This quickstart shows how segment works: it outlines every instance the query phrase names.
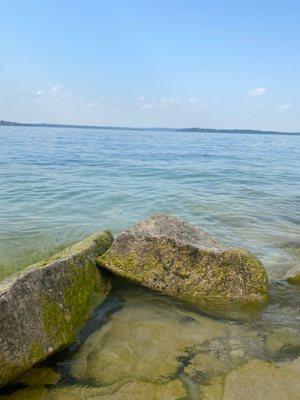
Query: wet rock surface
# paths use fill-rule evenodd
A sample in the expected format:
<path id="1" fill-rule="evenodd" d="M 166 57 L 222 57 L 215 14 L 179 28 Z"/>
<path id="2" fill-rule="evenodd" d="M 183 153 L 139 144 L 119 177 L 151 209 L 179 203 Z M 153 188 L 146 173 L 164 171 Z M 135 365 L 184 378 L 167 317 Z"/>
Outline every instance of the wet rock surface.
<path id="1" fill-rule="evenodd" d="M 116 385 L 108 388 L 100 388 L 72 386 L 61 388 L 56 388 L 50 389 L 43 387 L 32 388 L 20 390 L 9 396 L 0 396 L 2 400 L 72 400 L 141 400 L 179 400 L 186 399 L 186 392 L 182 383 L 178 379 L 167 383 L 156 384 L 145 382 L 128 382 L 120 385 Z"/>
<path id="2" fill-rule="evenodd" d="M 181 309 L 176 307 L 166 299 L 154 297 L 153 299 L 146 297 L 142 299 L 130 292 L 126 300 L 126 305 L 112 317 L 104 327 L 90 336 L 75 356 L 71 374 L 76 378 L 83 381 L 89 381 L 102 385 L 109 385 L 126 380 L 144 380 L 155 382 L 172 377 L 178 372 L 181 366 L 181 359 L 189 355 L 193 348 L 212 338 L 222 335 L 224 331 L 223 324 L 192 312 L 185 314 Z"/>
<path id="3" fill-rule="evenodd" d="M 99 304 L 110 288 L 110 280 L 96 267 L 96 258 L 108 250 L 113 240 L 109 230 L 92 235 L 83 241 L 65 249 L 56 255 L 31 266 L 15 276 L 9 278 L 0 284 L 0 386 L 7 383 L 26 370 L 58 350 L 72 343 L 78 330 L 91 314 L 95 305 Z"/>
<path id="4" fill-rule="evenodd" d="M 248 400 L 267 398 L 278 399 L 274 394 L 278 389 L 281 395 L 289 386 L 287 393 L 292 400 L 297 399 L 298 372 L 300 351 L 298 346 L 300 333 L 295 328 L 273 325 L 268 321 L 265 326 L 261 321 L 245 322 L 216 319 L 203 315 L 198 310 L 155 292 L 116 279 L 110 295 L 97 309 L 94 317 L 81 332 L 76 342 L 65 351 L 46 361 L 43 367 L 35 368 L 20 377 L 27 388 L 12 385 L 0 392 L 0 399 L 9 400 L 88 400 L 92 399 L 115 400 L 155 399 L 170 400 Z M 52 368 L 48 380 L 42 372 L 46 368 Z M 61 376 L 57 383 L 49 378 L 52 374 L 56 379 Z M 248 386 L 248 376 L 253 376 Z"/>
<path id="5" fill-rule="evenodd" d="M 295 284 L 300 284 L 300 264 L 299 264 L 295 266 L 286 273 L 285 278 L 288 282 Z"/>
<path id="6" fill-rule="evenodd" d="M 254 359 L 237 369 L 228 374 L 225 380 L 224 393 L 222 400 L 251 400 L 255 397 L 255 400 L 300 400 L 300 383 L 299 379 L 300 369 L 300 357 L 292 362 L 279 366 L 268 363 L 262 360 Z"/>
<path id="7" fill-rule="evenodd" d="M 255 256 L 243 249 L 237 248 L 229 248 L 203 231 L 177 218 L 165 215 L 154 215 L 119 235 L 108 252 L 97 259 L 99 264 L 114 273 L 152 289 L 167 294 L 184 301 L 195 304 L 206 311 L 216 314 L 229 315 L 234 308 L 263 305 L 267 300 L 268 281 L 266 273 L 262 265 Z"/>
<path id="8" fill-rule="evenodd" d="M 47 367 L 37 367 L 31 369 L 27 371 L 19 377 L 17 378 L 16 383 L 20 383 L 28 386 L 51 385 L 57 384 L 61 378 L 61 375 L 57 372 Z"/>

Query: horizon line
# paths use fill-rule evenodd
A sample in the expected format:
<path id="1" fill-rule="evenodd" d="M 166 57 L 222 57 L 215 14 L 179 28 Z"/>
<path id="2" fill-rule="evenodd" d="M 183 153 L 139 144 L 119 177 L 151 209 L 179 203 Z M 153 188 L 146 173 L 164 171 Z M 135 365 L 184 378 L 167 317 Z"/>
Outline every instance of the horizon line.
<path id="1" fill-rule="evenodd" d="M 159 131 L 157 130 L 166 131 L 188 132 L 227 133 L 241 133 L 256 134 L 291 135 L 300 135 L 300 132 L 287 132 L 272 130 L 249 129 L 233 128 L 210 128 L 188 127 L 182 128 L 160 127 L 138 127 L 106 125 L 75 124 L 61 123 L 33 122 L 18 122 L 14 121 L 0 120 L 0 126 L 17 126 L 30 127 L 67 128 L 95 129 L 99 129 L 112 130 L 117 129 L 121 130 L 142 131 Z"/>

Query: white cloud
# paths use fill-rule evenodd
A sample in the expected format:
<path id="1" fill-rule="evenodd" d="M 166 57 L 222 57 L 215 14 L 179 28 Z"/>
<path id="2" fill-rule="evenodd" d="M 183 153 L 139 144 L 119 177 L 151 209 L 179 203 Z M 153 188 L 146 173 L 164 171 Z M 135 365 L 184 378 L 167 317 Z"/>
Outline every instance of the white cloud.
<path id="1" fill-rule="evenodd" d="M 266 95 L 266 94 L 269 90 L 265 87 L 258 87 L 260 88 L 256 88 L 248 92 L 248 93 L 245 98 L 246 101 L 250 100 L 250 99 Z"/>
<path id="2" fill-rule="evenodd" d="M 150 102 L 148 102 L 142 106 L 142 110 L 150 110 L 164 108 L 169 108 L 177 104 L 180 104 L 181 98 L 179 97 L 162 97 L 157 99 L 156 97 L 152 97 Z M 144 101 L 147 101 L 147 98 L 145 98 Z"/>
<path id="3" fill-rule="evenodd" d="M 142 105 L 142 109 L 159 109 L 168 108 L 181 104 L 181 103 L 183 99 L 180 97 L 173 97 L 175 96 L 167 97 L 163 97 L 157 98 L 154 96 L 150 98 L 148 98 L 145 96 L 142 101 L 146 103 Z"/>
<path id="4" fill-rule="evenodd" d="M 138 98 L 139 101 L 142 102 L 146 101 L 147 97 L 148 96 L 142 95 L 141 94 Z"/>
<path id="5" fill-rule="evenodd" d="M 86 107 L 89 108 L 96 108 L 101 106 L 101 102 L 97 102 L 97 101 L 95 102 L 90 102 L 86 104 Z"/>
<path id="6" fill-rule="evenodd" d="M 204 106 L 200 104 L 200 100 L 194 97 L 186 98 L 181 97 L 177 96 L 161 97 L 142 95 L 138 97 L 138 102 L 142 103 L 141 110 L 167 109 L 172 108 L 180 106 L 183 110 L 185 109 L 190 112 L 194 110 L 198 110 L 203 108 Z"/>
<path id="7" fill-rule="evenodd" d="M 190 103 L 199 104 L 199 99 L 198 99 L 194 97 L 190 97 L 188 100 Z"/>
<path id="8" fill-rule="evenodd" d="M 279 105 L 276 107 L 276 111 L 279 112 L 283 112 L 287 111 L 291 109 L 291 105 L 289 104 L 282 104 L 284 105 Z"/>
<path id="9" fill-rule="evenodd" d="M 60 86 L 58 85 L 53 86 L 50 90 L 50 93 L 56 93 L 60 91 Z"/>
<path id="10" fill-rule="evenodd" d="M 39 90 L 35 92 L 28 95 L 31 97 L 36 98 L 40 98 L 45 97 L 45 95 L 43 91 L 41 90 Z"/>
<path id="11" fill-rule="evenodd" d="M 268 91 L 268 89 L 264 87 L 261 87 L 254 89 L 248 93 L 248 96 L 252 96 L 252 97 L 265 95 Z"/>
<path id="12" fill-rule="evenodd" d="M 89 102 L 84 105 L 86 107 L 91 109 L 96 108 L 102 107 L 103 108 L 112 108 L 121 107 L 122 97 L 121 95 L 114 95 L 100 94 L 97 99 L 89 101 Z"/>

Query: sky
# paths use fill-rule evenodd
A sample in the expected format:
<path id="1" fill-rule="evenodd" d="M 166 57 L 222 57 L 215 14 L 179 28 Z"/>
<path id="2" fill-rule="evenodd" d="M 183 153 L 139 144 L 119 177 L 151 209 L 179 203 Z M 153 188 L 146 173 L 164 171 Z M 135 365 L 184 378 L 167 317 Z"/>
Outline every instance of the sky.
<path id="1" fill-rule="evenodd" d="M 17 121 L 108 125 L 121 126 L 231 128 L 300 131 L 300 0 L 68 0 L 0 0 L 0 119 Z"/>

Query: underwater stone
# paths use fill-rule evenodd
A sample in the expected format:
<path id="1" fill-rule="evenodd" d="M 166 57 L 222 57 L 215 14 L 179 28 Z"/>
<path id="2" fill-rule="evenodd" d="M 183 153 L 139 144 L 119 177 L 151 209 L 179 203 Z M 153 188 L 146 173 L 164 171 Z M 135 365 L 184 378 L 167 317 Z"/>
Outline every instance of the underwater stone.
<path id="1" fill-rule="evenodd" d="M 176 298 L 196 305 L 203 309 L 216 315 L 225 315 L 231 313 L 231 309 L 242 307 L 248 311 L 253 306 L 262 306 L 268 299 L 268 282 L 267 275 L 260 261 L 248 251 L 240 248 L 229 248 L 203 231 L 177 218 L 166 215 L 154 215 L 149 218 L 140 222 L 130 229 L 120 234 L 107 253 L 98 258 L 98 263 L 112 272 L 152 289 L 172 296 Z"/>
<path id="2" fill-rule="evenodd" d="M 91 334 L 83 344 L 79 352 L 75 354 L 71 371 L 72 376 L 82 381 L 93 382 L 98 385 L 110 385 L 121 382 L 141 380 L 154 383 L 158 383 L 176 375 L 182 365 L 180 359 L 189 356 L 193 349 L 210 339 L 224 335 L 225 328 L 223 323 L 198 314 L 194 312 L 177 308 L 171 299 L 152 296 L 136 296 L 134 290 L 128 293 L 126 302 L 121 310 L 112 315 L 109 321 L 97 331 Z"/>
<path id="3" fill-rule="evenodd" d="M 10 395 L 4 396 L 0 396 L 0 400 L 142 400 L 179 400 L 186 399 L 186 392 L 181 381 L 177 379 L 164 383 L 158 384 L 154 384 L 147 382 L 128 382 L 121 384 L 98 388 L 92 387 L 66 386 L 68 387 L 46 389 L 46 387 L 41 387 L 22 389 Z"/>
<path id="4" fill-rule="evenodd" d="M 286 273 L 285 278 L 288 282 L 296 284 L 300 284 L 300 265 L 296 265 Z"/>
<path id="5" fill-rule="evenodd" d="M 300 368 L 300 357 L 291 362 L 280 365 L 276 365 L 257 359 L 252 360 L 228 374 L 225 380 L 225 384 L 223 400 L 253 400 L 255 395 L 255 400 L 300 400 L 300 384 L 299 380 Z"/>
<path id="6" fill-rule="evenodd" d="M 30 386 L 49 385 L 53 385 L 57 383 L 58 383 L 61 378 L 61 375 L 57 372 L 47 367 L 39 367 L 37 368 L 33 368 L 27 371 L 17 378 L 17 382 L 16 380 L 15 383 L 21 383 Z"/>
<path id="7" fill-rule="evenodd" d="M 226 371 L 227 365 L 212 354 L 198 353 L 191 360 L 184 370 L 185 374 L 195 379 L 199 373 L 207 375 L 215 375 L 220 374 Z"/>
<path id="8" fill-rule="evenodd" d="M 275 329 L 270 329 L 267 335 L 265 346 L 265 350 L 267 355 L 272 357 L 276 357 L 280 355 L 281 350 L 293 349 L 294 347 L 294 352 L 296 352 L 296 348 L 300 348 L 300 333 L 299 329 L 293 329 L 289 327 L 283 327 Z"/>
<path id="9" fill-rule="evenodd" d="M 221 378 L 217 376 L 217 378 L 212 379 L 205 384 L 200 386 L 199 390 L 200 392 L 199 400 L 222 400 L 223 396 L 223 383 Z"/>
<path id="10" fill-rule="evenodd" d="M 73 342 L 76 334 L 83 323 L 89 318 L 94 307 L 99 304 L 110 288 L 110 279 L 97 269 L 96 258 L 108 250 L 114 239 L 109 231 L 104 231 L 95 234 L 51 257 L 27 268 L 23 271 L 7 279 L 0 284 L 0 386 L 9 382 L 38 362 L 43 360 L 53 353 Z"/>

